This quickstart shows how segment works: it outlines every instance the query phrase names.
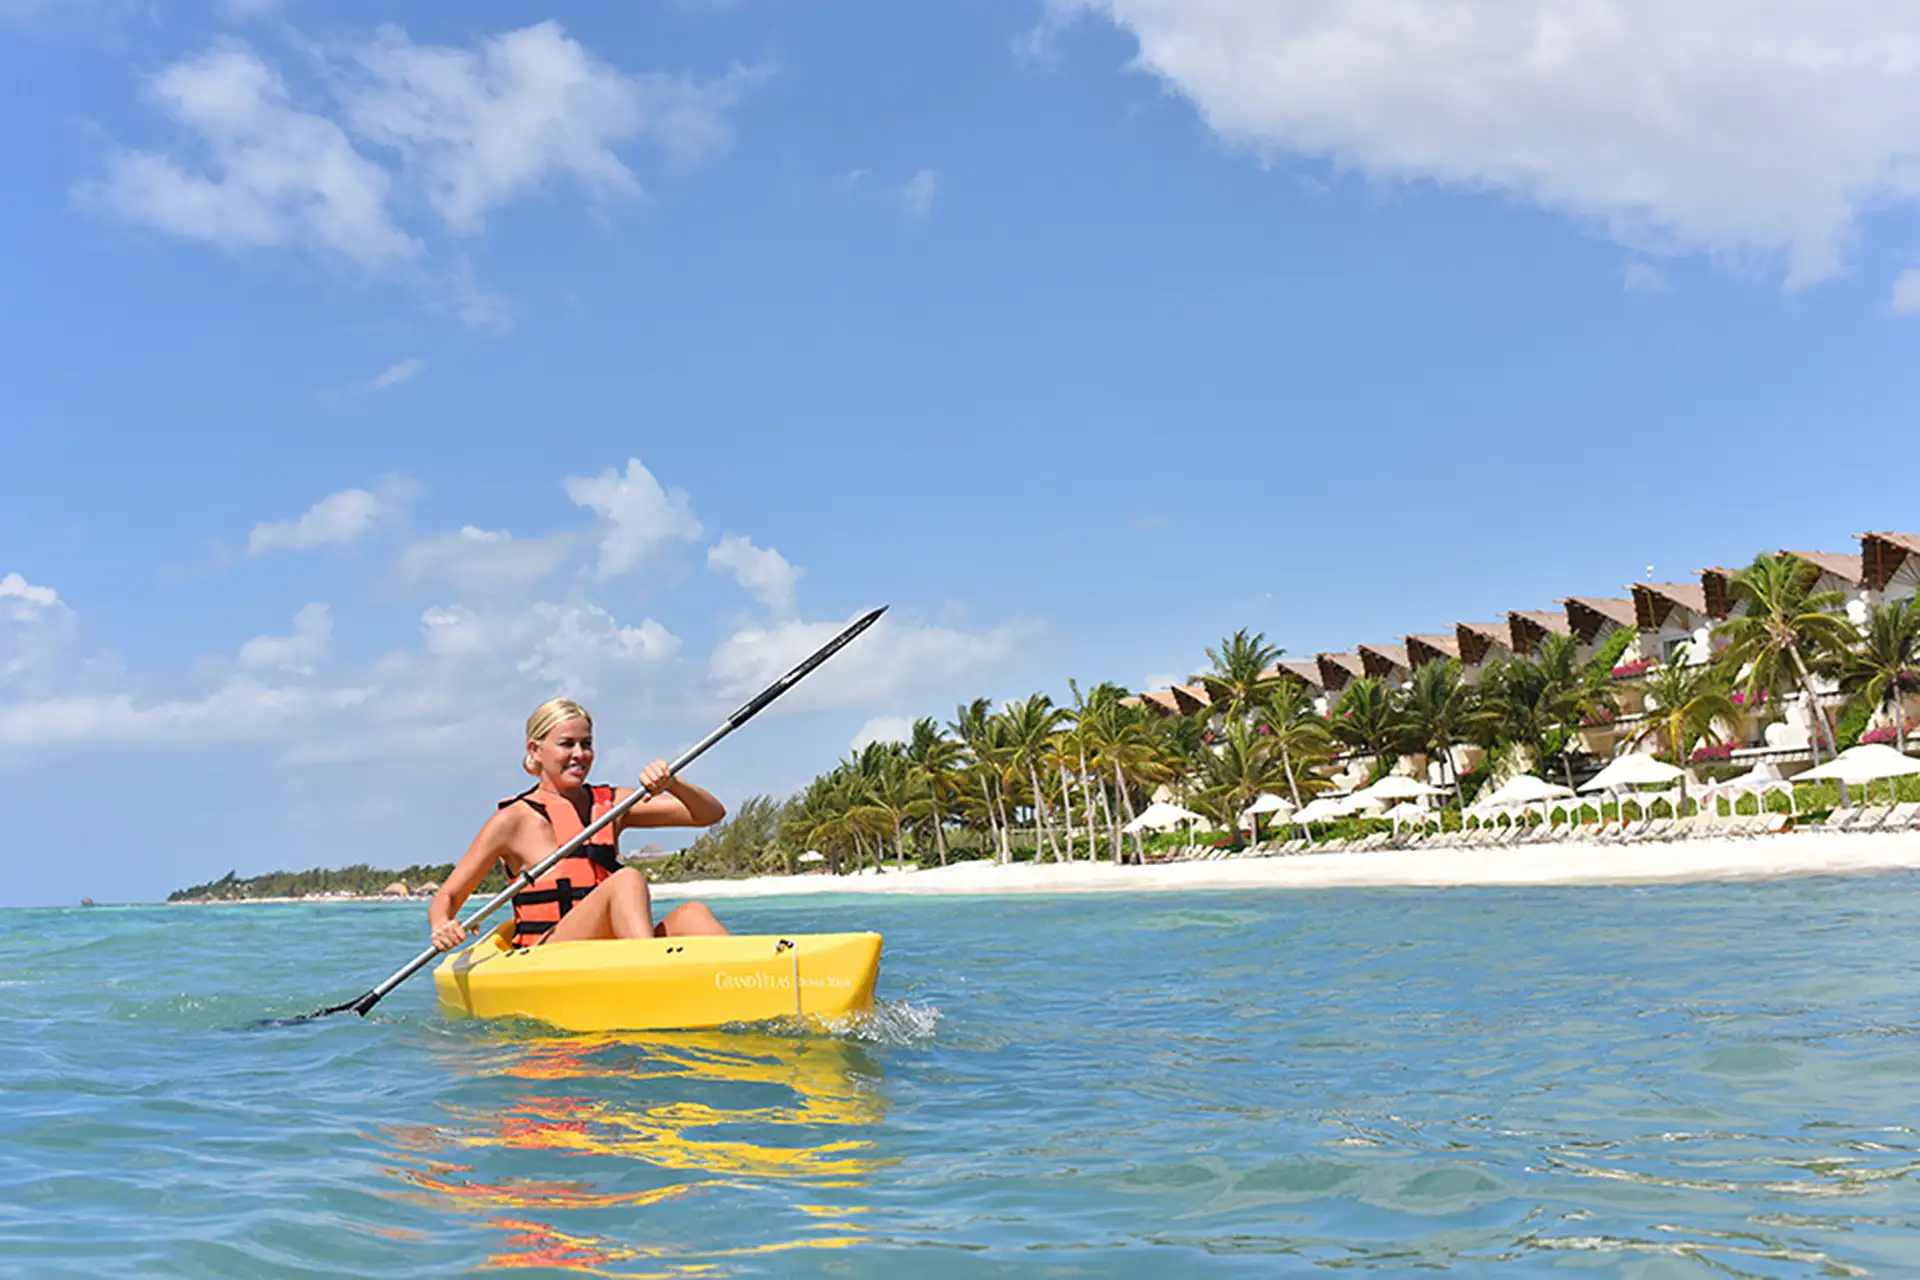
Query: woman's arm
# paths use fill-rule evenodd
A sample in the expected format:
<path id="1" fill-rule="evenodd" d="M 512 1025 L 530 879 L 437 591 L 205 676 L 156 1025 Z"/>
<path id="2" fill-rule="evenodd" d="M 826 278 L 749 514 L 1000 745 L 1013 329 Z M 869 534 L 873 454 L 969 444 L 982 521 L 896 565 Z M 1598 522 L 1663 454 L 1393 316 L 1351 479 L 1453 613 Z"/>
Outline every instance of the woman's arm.
<path id="1" fill-rule="evenodd" d="M 656 760 L 641 771 L 640 780 L 642 787 L 656 794 L 638 802 L 623 815 L 621 829 L 677 826 L 708 827 L 720 821 L 727 815 L 724 805 L 704 789 L 671 774 L 665 761 Z M 631 788 L 615 788 L 615 802 L 632 793 Z"/>
<path id="2" fill-rule="evenodd" d="M 466 940 L 467 934 L 456 918 L 463 904 L 508 847 L 515 811 L 505 809 L 487 822 L 431 900 L 429 911 L 430 931 L 433 945 L 440 951 L 455 949 Z"/>

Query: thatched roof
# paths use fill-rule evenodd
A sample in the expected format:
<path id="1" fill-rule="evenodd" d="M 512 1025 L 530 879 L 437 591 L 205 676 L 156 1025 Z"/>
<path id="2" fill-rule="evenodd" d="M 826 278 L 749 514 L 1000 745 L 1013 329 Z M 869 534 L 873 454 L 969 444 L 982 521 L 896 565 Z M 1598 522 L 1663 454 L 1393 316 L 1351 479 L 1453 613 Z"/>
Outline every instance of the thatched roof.
<path id="1" fill-rule="evenodd" d="M 1852 586 L 1863 585 L 1865 578 L 1862 561 L 1863 557 L 1858 554 L 1811 551 L 1791 551 L 1783 553 L 1795 556 L 1814 565 L 1824 573 Z"/>
<path id="2" fill-rule="evenodd" d="M 1650 632 L 1660 630 L 1675 607 L 1683 608 L 1703 618 L 1710 617 L 1704 588 L 1697 584 L 1675 583 L 1635 583 L 1632 588 L 1638 630 Z"/>
<path id="3" fill-rule="evenodd" d="M 1736 571 L 1719 566 L 1700 570 L 1699 576 L 1708 617 L 1717 621 L 1727 619 L 1734 604 L 1729 582 Z"/>
<path id="4" fill-rule="evenodd" d="M 1516 653 L 1529 654 L 1547 634 L 1572 635 L 1572 627 L 1563 611 L 1513 611 L 1508 614 L 1510 646 Z"/>
<path id="5" fill-rule="evenodd" d="M 1278 670 L 1299 680 L 1310 689 L 1318 692 L 1324 690 L 1325 684 L 1320 668 L 1316 662 L 1304 661 L 1283 661 L 1276 664 Z"/>
<path id="6" fill-rule="evenodd" d="M 1461 658 L 1461 649 L 1457 634 L 1410 634 L 1405 637 L 1410 665 L 1416 667 L 1435 661 Z"/>
<path id="7" fill-rule="evenodd" d="M 1573 634 L 1583 643 L 1592 643 L 1596 638 L 1617 628 L 1632 628 L 1636 626 L 1635 608 L 1631 598 L 1570 597 L 1562 600 Z"/>
<path id="8" fill-rule="evenodd" d="M 1392 679 L 1410 670 L 1410 661 L 1407 646 L 1391 644 L 1357 646 L 1365 673 L 1376 678 Z"/>
<path id="9" fill-rule="evenodd" d="M 1920 560 L 1920 534 L 1882 532 L 1861 535 L 1863 574 L 1868 588 L 1877 591 L 1883 591 L 1910 556 Z"/>
<path id="10" fill-rule="evenodd" d="M 1143 692 L 1140 697 L 1149 710 L 1168 715 L 1181 714 L 1181 709 L 1177 700 L 1171 690 L 1156 690 Z"/>
<path id="11" fill-rule="evenodd" d="M 1481 665 L 1490 656 L 1498 656 L 1493 650 L 1511 651 L 1510 625 L 1506 622 L 1492 623 L 1460 623 L 1454 624 L 1462 661 L 1469 666 Z"/>
<path id="12" fill-rule="evenodd" d="M 1356 652 L 1324 653 L 1316 655 L 1324 689 L 1337 692 L 1353 679 L 1365 674 L 1365 664 Z"/>
<path id="13" fill-rule="evenodd" d="M 1190 714 L 1200 711 L 1211 705 L 1212 699 L 1203 686 L 1198 684 L 1184 686 L 1174 686 L 1171 691 L 1183 713 Z"/>

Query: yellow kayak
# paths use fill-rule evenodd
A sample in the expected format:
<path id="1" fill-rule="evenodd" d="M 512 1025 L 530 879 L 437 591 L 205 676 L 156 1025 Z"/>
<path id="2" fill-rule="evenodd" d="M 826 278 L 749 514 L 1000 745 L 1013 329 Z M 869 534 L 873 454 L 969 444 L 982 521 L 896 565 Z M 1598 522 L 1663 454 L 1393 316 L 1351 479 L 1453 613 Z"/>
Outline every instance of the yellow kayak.
<path id="1" fill-rule="evenodd" d="M 883 939 L 876 933 L 723 936 L 557 942 L 516 950 L 508 945 L 511 923 L 442 961 L 433 974 L 441 1004 L 448 1012 L 481 1017 L 525 1016 L 571 1031 L 695 1029 L 789 1017 L 833 1017 L 871 1008 Z"/>

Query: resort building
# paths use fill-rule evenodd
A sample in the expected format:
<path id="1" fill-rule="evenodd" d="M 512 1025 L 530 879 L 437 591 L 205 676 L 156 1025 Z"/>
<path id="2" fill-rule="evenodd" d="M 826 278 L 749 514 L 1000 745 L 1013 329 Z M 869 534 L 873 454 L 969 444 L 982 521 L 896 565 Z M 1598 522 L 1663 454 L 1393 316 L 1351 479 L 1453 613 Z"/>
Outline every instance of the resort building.
<path id="1" fill-rule="evenodd" d="M 1512 656 L 1509 623 L 1455 623 L 1455 633 L 1464 675 L 1469 682 L 1477 682 L 1484 668 L 1490 663 Z"/>
<path id="2" fill-rule="evenodd" d="M 1351 651 L 1317 653 L 1311 661 L 1280 661 L 1268 672 L 1294 677 L 1311 693 L 1316 711 L 1331 715 L 1348 683 L 1363 675 L 1401 686 L 1419 666 L 1438 661 L 1458 661 L 1466 682 L 1477 683 L 1490 664 L 1510 657 L 1532 655 L 1548 635 L 1570 636 L 1582 661 L 1591 661 L 1624 629 L 1633 635 L 1611 669 L 1620 714 L 1579 729 L 1585 751 L 1603 761 L 1621 751 L 1648 710 L 1640 690 L 1649 669 L 1675 659 L 1692 664 L 1710 662 L 1717 649 L 1713 629 L 1744 607 L 1733 597 L 1734 570 L 1719 566 L 1699 571 L 1696 582 L 1636 582 L 1625 597 L 1571 596 L 1558 599 L 1559 609 L 1510 611 L 1500 623 L 1455 623 L 1451 632 L 1406 633 L 1399 643 L 1358 645 Z M 1920 533 L 1875 532 L 1859 535 L 1857 553 L 1792 551 L 1819 571 L 1814 590 L 1839 592 L 1848 618 L 1862 626 L 1873 606 L 1910 599 L 1920 592 Z M 1806 755 L 1814 730 L 1814 711 L 1791 693 L 1777 706 L 1751 706 L 1734 758 L 1788 760 Z M 1198 683 L 1138 694 L 1136 704 L 1162 715 L 1193 715 L 1210 705 L 1204 689 Z M 1815 692 L 1822 711 L 1837 717 L 1841 699 L 1830 682 L 1815 680 Z M 1920 723 L 1920 702 L 1908 699 L 1909 723 Z"/>
<path id="3" fill-rule="evenodd" d="M 1645 583 L 1631 584 L 1637 628 L 1642 638 L 1641 657 L 1662 663 L 1676 659 L 1695 664 L 1710 661 L 1713 652 L 1712 629 L 1716 620 L 1709 611 L 1704 588 L 1700 583 Z"/>
<path id="4" fill-rule="evenodd" d="M 1544 638 L 1550 634 L 1571 635 L 1573 631 L 1563 611 L 1515 611 L 1509 613 L 1509 646 L 1514 653 L 1530 657 Z"/>
<path id="5" fill-rule="evenodd" d="M 1385 644 L 1357 646 L 1365 674 L 1396 686 L 1405 682 L 1410 677 L 1411 667 L 1408 648 L 1404 645 Z"/>
<path id="6" fill-rule="evenodd" d="M 1912 598 L 1920 589 L 1920 535 L 1895 533 L 1870 533 L 1861 536 L 1863 580 L 1875 603 L 1891 603 Z"/>

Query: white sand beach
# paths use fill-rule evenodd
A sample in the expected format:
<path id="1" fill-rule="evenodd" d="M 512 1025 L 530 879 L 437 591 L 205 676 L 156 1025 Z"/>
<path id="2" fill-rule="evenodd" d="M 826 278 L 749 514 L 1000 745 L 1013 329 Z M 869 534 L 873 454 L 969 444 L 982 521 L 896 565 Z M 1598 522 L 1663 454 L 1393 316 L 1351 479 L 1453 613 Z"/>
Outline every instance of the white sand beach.
<path id="1" fill-rule="evenodd" d="M 1420 849 L 1237 858 L 1122 867 L 1090 862 L 999 865 L 983 861 L 921 871 L 835 876 L 818 874 L 656 884 L 655 897 L 719 899 L 828 893 L 1001 894 L 1353 887 L 1442 887 L 1488 885 L 1621 885 L 1868 874 L 1920 868 L 1920 833 L 1848 834 L 1807 832 L 1746 839 L 1696 839 L 1623 845 L 1568 843 L 1497 849 Z"/>

